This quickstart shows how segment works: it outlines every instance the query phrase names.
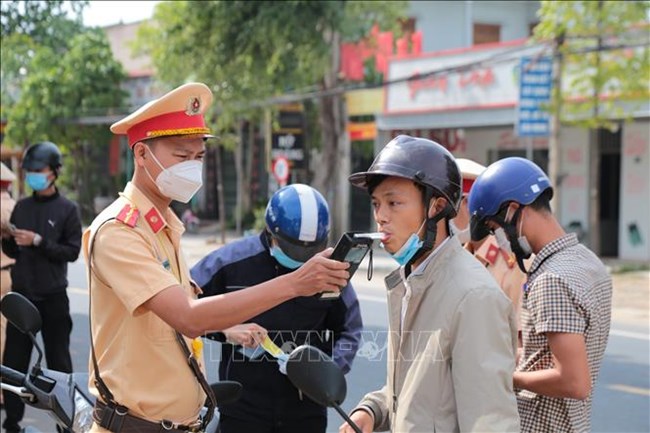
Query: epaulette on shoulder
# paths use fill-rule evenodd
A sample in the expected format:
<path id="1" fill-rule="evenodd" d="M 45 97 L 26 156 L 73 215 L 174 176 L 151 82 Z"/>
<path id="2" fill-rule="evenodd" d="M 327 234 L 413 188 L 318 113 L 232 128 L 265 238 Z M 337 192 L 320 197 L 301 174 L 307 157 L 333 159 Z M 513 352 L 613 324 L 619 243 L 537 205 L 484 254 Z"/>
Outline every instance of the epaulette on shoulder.
<path id="1" fill-rule="evenodd" d="M 125 204 L 116 217 L 116 221 L 117 220 L 128 226 L 132 228 L 135 227 L 140 214 L 138 208 L 134 207 L 129 204 Z"/>

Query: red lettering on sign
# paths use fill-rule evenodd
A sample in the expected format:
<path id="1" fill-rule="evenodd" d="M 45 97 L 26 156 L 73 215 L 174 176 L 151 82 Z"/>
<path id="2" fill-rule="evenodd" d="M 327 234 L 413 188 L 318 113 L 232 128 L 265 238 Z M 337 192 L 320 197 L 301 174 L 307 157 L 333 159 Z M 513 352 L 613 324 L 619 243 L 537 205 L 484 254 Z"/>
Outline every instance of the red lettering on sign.
<path id="1" fill-rule="evenodd" d="M 481 87 L 486 87 L 494 83 L 495 79 L 494 74 L 491 68 L 487 68 L 489 69 L 475 70 L 461 74 L 460 75 L 459 84 L 462 89 L 470 85 L 477 85 Z"/>
<path id="2" fill-rule="evenodd" d="M 412 79 L 408 83 L 410 98 L 414 99 L 417 93 L 422 90 L 427 89 L 438 89 L 444 92 L 446 92 L 448 88 L 448 80 L 446 76 L 436 77 L 417 78 L 421 75 L 417 72 L 413 74 Z"/>

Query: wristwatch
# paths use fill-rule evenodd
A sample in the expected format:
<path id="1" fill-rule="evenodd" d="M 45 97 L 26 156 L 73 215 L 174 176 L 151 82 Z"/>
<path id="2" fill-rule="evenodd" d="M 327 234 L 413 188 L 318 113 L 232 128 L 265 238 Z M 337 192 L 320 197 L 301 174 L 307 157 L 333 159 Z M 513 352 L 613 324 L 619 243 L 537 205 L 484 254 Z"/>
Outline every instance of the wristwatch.
<path id="1" fill-rule="evenodd" d="M 38 234 L 36 233 L 33 239 L 32 244 L 34 246 L 38 247 L 42 241 L 42 237 Z"/>

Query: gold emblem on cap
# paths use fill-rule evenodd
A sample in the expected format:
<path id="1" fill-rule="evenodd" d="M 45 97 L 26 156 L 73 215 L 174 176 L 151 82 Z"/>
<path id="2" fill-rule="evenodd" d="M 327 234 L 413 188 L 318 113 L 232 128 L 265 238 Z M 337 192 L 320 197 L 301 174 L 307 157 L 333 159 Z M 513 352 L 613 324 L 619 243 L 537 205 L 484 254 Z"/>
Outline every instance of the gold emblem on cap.
<path id="1" fill-rule="evenodd" d="M 195 97 L 191 97 L 188 103 L 186 113 L 189 116 L 191 116 L 199 114 L 201 106 L 201 102 L 199 97 L 193 96 Z"/>

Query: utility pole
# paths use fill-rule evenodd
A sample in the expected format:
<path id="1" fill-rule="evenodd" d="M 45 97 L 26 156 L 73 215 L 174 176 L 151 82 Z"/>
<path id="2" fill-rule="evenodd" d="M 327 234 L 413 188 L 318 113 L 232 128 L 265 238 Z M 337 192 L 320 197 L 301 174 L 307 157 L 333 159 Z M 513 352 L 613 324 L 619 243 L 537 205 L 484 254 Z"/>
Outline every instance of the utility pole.
<path id="1" fill-rule="evenodd" d="M 600 195 L 599 191 L 600 183 L 600 165 L 601 135 L 598 129 L 591 130 L 589 148 L 589 246 L 595 254 L 600 254 L 601 250 L 600 215 Z M 603 0 L 598 1 L 597 45 L 593 94 L 593 116 L 596 121 L 600 117 L 599 107 L 599 97 L 601 85 L 600 73 L 601 63 L 602 37 L 602 20 Z"/>
<path id="2" fill-rule="evenodd" d="M 557 216 L 560 221 L 562 217 L 561 210 L 561 181 L 560 172 L 561 164 L 560 135 L 561 121 L 562 99 L 562 90 L 563 56 L 562 49 L 565 37 L 563 32 L 556 37 L 553 52 L 553 72 L 552 87 L 554 96 L 553 99 L 555 106 L 551 114 L 550 124 L 551 132 L 549 139 L 549 157 L 548 174 L 554 190 L 554 194 L 551 203 L 551 208 Z"/>

